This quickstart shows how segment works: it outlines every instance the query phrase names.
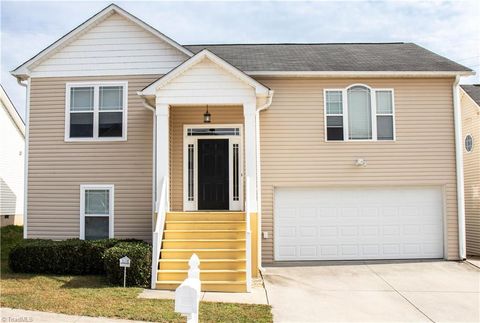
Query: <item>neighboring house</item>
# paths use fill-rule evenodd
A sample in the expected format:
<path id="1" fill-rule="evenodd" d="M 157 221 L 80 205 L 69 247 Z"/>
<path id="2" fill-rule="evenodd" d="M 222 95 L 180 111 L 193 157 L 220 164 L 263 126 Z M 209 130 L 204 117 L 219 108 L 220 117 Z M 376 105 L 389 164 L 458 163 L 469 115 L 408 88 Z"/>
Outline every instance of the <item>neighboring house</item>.
<path id="1" fill-rule="evenodd" d="M 144 239 L 153 243 L 152 288 L 175 288 L 186 275 L 187 260 L 194 252 L 201 258 L 202 286 L 205 290 L 248 291 L 251 277 L 256 276 L 261 265 L 276 261 L 440 258 L 454 260 L 465 258 L 463 195 L 462 169 L 461 137 L 458 83 L 460 76 L 474 74 L 469 69 L 412 43 L 351 44 L 296 44 L 180 45 L 114 4 L 109 6 L 11 72 L 29 86 L 28 122 L 29 126 L 28 191 L 25 237 L 63 239 L 78 237 L 87 239 L 111 237 Z"/>
<path id="2" fill-rule="evenodd" d="M 23 121 L 2 86 L 0 86 L 0 102 L 1 106 L 0 117 L 0 206 L 1 226 L 13 224 L 18 225 L 23 225 L 24 193 L 24 171 L 25 125 Z"/>
<path id="3" fill-rule="evenodd" d="M 465 206 L 466 228 L 466 249 L 467 255 L 480 255 L 480 85 L 462 85 L 461 97 L 462 117 L 462 124 L 464 143 L 464 163 L 465 185 Z"/>

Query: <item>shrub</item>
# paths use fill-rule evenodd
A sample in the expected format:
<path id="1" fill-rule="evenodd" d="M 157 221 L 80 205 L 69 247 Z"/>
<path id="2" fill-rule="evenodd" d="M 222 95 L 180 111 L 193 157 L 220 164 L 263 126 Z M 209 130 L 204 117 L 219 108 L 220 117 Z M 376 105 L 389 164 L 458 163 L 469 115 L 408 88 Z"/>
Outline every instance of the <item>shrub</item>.
<path id="1" fill-rule="evenodd" d="M 61 241 L 34 239 L 27 239 L 14 246 L 10 252 L 9 257 L 9 266 L 15 272 L 38 273 L 61 274 L 86 275 L 91 274 L 104 274 L 105 272 L 103 261 L 103 255 L 106 250 L 121 242 L 123 240 L 110 239 L 91 241 L 87 241 L 76 239 L 72 239 Z"/>
<path id="2" fill-rule="evenodd" d="M 25 240 L 11 249 L 9 257 L 9 264 L 11 269 L 16 272 L 41 273 L 72 274 L 82 274 L 84 267 L 81 260 L 84 253 L 85 242 L 78 240 L 55 241 L 47 240 L 38 240 Z"/>
<path id="3" fill-rule="evenodd" d="M 125 239 L 121 240 L 113 239 L 103 239 L 99 240 L 86 241 L 90 245 L 89 256 L 85 261 L 87 261 L 90 263 L 90 267 L 89 274 L 105 274 L 105 268 L 103 258 L 104 252 L 109 249 L 113 247 L 119 243 L 145 243 L 141 240 L 133 239 Z"/>
<path id="4" fill-rule="evenodd" d="M 124 268 L 119 267 L 119 259 L 125 256 L 131 259 L 131 266 L 127 270 L 126 286 L 133 286 L 148 287 L 150 283 L 151 271 L 151 256 L 152 250 L 149 244 L 142 242 L 122 242 L 105 251 L 103 258 L 107 278 L 110 283 L 118 285 L 123 285 Z"/>

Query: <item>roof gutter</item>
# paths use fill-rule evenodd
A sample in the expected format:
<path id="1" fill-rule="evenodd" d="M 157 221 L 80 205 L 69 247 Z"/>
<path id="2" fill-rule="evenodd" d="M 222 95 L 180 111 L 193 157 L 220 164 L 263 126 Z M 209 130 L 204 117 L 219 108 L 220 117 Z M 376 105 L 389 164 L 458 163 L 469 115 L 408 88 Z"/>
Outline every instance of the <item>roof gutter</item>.
<path id="1" fill-rule="evenodd" d="M 456 76 L 452 89 L 453 97 L 455 132 L 456 165 L 457 191 L 457 202 L 458 224 L 458 238 L 459 256 L 461 260 L 466 260 L 465 215 L 464 184 L 464 175 L 463 150 L 462 116 L 459 95 L 459 86 L 460 76 Z"/>
<path id="2" fill-rule="evenodd" d="M 244 73 L 253 76 L 289 77 L 445 77 L 468 76 L 474 75 L 475 71 L 398 71 L 247 71 Z"/>

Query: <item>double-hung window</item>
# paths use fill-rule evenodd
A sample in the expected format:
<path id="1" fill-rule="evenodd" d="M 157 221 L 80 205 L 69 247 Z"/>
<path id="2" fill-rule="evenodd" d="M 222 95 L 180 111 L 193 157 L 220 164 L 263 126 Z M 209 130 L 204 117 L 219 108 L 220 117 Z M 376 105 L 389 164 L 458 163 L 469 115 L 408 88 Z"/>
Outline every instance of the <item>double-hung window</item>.
<path id="1" fill-rule="evenodd" d="M 65 141 L 71 141 L 99 140 L 126 140 L 127 102 L 127 82 L 103 82 L 101 83 L 79 83 L 75 84 L 71 83 L 67 84 L 66 93 L 66 118 Z"/>
<path id="2" fill-rule="evenodd" d="M 377 140 L 394 140 L 394 125 L 393 102 L 393 92 L 388 90 L 376 90 L 376 120 Z"/>
<path id="3" fill-rule="evenodd" d="M 80 194 L 80 239 L 91 240 L 110 238 L 114 237 L 113 230 L 114 198 L 114 185 L 81 185 Z"/>
<path id="4" fill-rule="evenodd" d="M 325 105 L 326 141 L 344 141 L 367 140 L 377 141 L 395 139 L 394 118 L 394 101 L 392 89 L 375 89 L 362 85 L 354 85 L 344 89 L 327 89 L 324 91 Z"/>
<path id="5" fill-rule="evenodd" d="M 343 94 L 341 90 L 334 90 L 325 92 L 326 100 L 326 108 L 327 138 L 330 140 L 344 140 L 344 136 L 343 103 Z"/>

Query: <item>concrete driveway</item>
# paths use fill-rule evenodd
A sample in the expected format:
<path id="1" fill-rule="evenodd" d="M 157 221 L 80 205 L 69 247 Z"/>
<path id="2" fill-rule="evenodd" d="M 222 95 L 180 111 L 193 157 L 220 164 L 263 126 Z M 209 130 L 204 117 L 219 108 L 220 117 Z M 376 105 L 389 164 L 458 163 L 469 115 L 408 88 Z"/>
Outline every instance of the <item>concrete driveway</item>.
<path id="1" fill-rule="evenodd" d="M 480 322 L 480 269 L 468 263 L 437 261 L 407 262 L 393 261 L 391 262 L 355 262 L 299 263 L 265 268 L 264 278 L 269 302 L 273 307 L 274 321 L 279 322 L 353 322 Z"/>

